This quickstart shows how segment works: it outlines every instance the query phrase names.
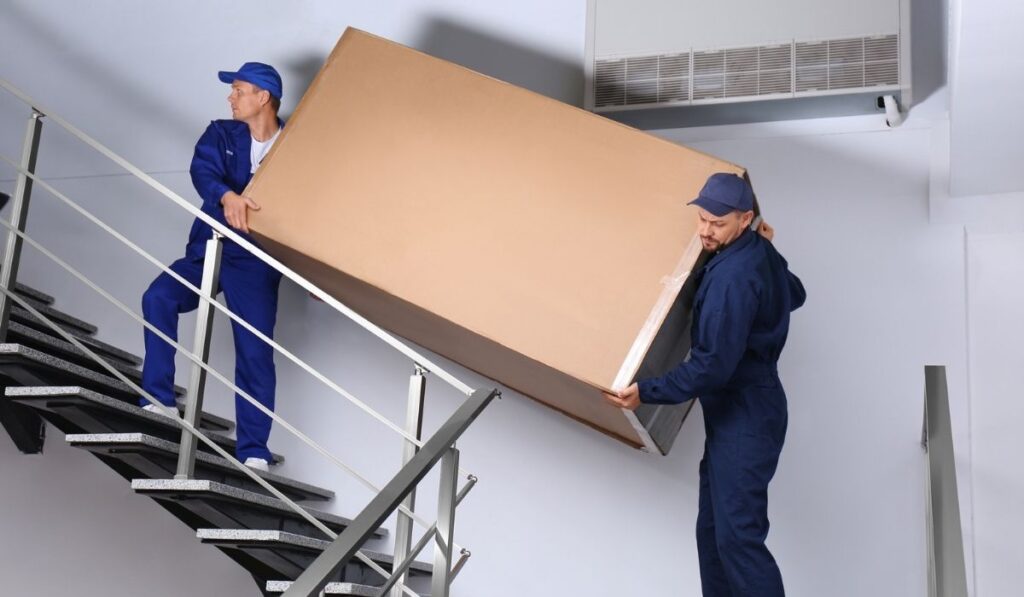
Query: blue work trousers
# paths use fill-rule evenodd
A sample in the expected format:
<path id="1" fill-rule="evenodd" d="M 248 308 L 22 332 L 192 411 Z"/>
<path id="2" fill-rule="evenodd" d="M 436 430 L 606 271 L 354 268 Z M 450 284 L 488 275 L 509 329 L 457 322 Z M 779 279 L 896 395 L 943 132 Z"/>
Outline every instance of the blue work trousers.
<path id="1" fill-rule="evenodd" d="M 217 294 L 223 290 L 228 309 L 272 339 L 276 318 L 280 274 L 265 264 L 251 258 L 233 259 L 225 255 L 221 267 Z M 269 410 L 274 410 L 276 378 L 272 347 L 233 321 L 232 326 L 236 356 L 235 384 Z M 152 283 L 142 297 L 144 319 L 176 342 L 179 315 L 196 309 L 199 302 L 198 295 L 167 274 L 162 272 Z M 175 348 L 147 329 L 144 333 L 145 352 L 141 387 L 166 405 L 174 405 Z M 272 420 L 248 402 L 236 394 L 236 456 L 243 461 L 251 456 L 271 461 L 271 454 L 267 447 Z M 203 265 L 203 257 L 185 257 L 173 263 L 169 268 L 195 286 L 200 287 Z"/>
<path id="2" fill-rule="evenodd" d="M 785 396 L 780 385 L 772 389 L 752 388 L 707 400 L 703 399 L 707 436 L 704 456 L 699 467 L 699 507 L 696 528 L 698 555 L 704 597 L 784 597 L 784 590 L 780 569 L 765 543 L 769 530 L 767 488 L 775 473 L 785 436 L 787 423 Z M 758 424 L 743 420 L 752 417 Z"/>

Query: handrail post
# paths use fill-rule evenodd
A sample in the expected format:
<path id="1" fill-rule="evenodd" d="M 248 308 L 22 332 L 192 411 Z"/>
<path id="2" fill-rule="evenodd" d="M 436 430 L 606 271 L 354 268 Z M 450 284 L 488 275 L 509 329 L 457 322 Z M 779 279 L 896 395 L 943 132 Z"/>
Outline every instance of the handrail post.
<path id="1" fill-rule="evenodd" d="M 435 555 L 432 576 L 432 597 L 448 597 L 451 581 L 455 514 L 458 485 L 458 474 L 459 452 L 453 443 L 447 450 L 442 458 L 441 467 L 437 523 L 435 538 Z"/>
<path id="2" fill-rule="evenodd" d="M 926 515 L 926 534 L 928 554 L 928 595 L 935 597 L 958 597 L 967 594 L 967 579 L 960 514 L 952 426 L 945 366 L 925 366 L 924 448 L 926 453 L 926 482 L 927 492 Z"/>
<path id="3" fill-rule="evenodd" d="M 208 364 L 211 341 L 214 309 L 212 302 L 215 296 L 219 278 L 223 244 L 221 235 L 214 231 L 213 237 L 207 241 L 200 289 L 203 295 L 211 297 L 211 301 L 200 300 L 197 314 L 193 352 L 203 364 Z M 204 393 L 207 371 L 197 363 L 194 362 L 187 393 L 184 418 L 193 428 L 198 428 Z M 198 439 L 183 427 L 180 443 L 179 456 L 175 479 L 182 480 L 191 479 L 194 474 L 195 457 Z"/>
<path id="4" fill-rule="evenodd" d="M 11 226 L 20 233 L 25 231 L 33 181 L 25 172 L 34 174 L 38 155 L 43 114 L 34 108 L 27 123 L 20 165 L 24 172 L 19 171 L 11 212 Z M 16 284 L 22 246 L 22 238 L 12 230 L 8 235 L 0 277 L 0 286 L 13 292 Z M 0 341 L 6 340 L 12 302 L 6 294 L 0 293 Z"/>
<path id="5" fill-rule="evenodd" d="M 418 364 L 415 364 L 414 372 L 410 379 L 407 408 L 406 427 L 405 431 L 417 440 L 421 440 L 422 430 L 426 375 L 427 371 Z M 393 570 L 408 557 L 412 542 L 413 520 L 410 516 L 400 510 L 397 512 Z M 402 466 L 407 465 L 416 454 L 418 449 L 415 443 L 407 439 L 403 439 L 403 453 Z M 390 597 L 402 597 L 403 593 L 402 586 L 406 583 L 407 573 L 403 573 L 398 580 L 397 586 L 393 587 L 390 593 Z M 414 511 L 416 498 L 416 491 L 415 486 L 401 504 L 410 512 Z"/>
<path id="6" fill-rule="evenodd" d="M 292 584 L 282 597 L 315 597 L 329 582 L 333 575 L 345 565 L 380 525 L 384 523 L 399 506 L 409 491 L 421 481 L 438 461 L 447 456 L 446 463 L 447 474 L 442 475 L 443 481 L 446 477 L 454 489 L 458 467 L 457 456 L 453 456 L 454 444 L 492 400 L 501 395 L 497 388 L 489 391 L 476 390 L 420 449 L 410 462 L 381 490 L 351 523 L 306 569 Z M 435 568 L 434 575 L 439 573 Z M 450 515 L 446 520 L 451 521 Z"/>

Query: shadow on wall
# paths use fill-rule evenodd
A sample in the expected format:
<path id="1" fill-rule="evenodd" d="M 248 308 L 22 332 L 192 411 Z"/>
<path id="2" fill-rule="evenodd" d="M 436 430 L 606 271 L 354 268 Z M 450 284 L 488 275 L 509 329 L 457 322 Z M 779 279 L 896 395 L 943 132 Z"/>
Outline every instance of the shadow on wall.
<path id="1" fill-rule="evenodd" d="M 568 60 L 526 46 L 519 42 L 470 28 L 465 25 L 437 17 L 427 20 L 420 36 L 413 44 L 416 48 L 429 54 L 572 105 L 582 107 L 584 75 L 582 63 Z"/>
<path id="2" fill-rule="evenodd" d="M 295 98 L 295 102 L 289 102 L 290 110 L 281 109 L 280 117 L 287 121 L 291 116 L 300 99 L 305 93 L 326 61 L 327 55 L 315 54 L 307 54 L 300 57 L 286 61 L 281 64 L 281 73 L 285 87 L 285 98 Z"/>
<path id="3" fill-rule="evenodd" d="M 414 48 L 434 56 L 575 106 L 582 106 L 584 76 L 582 64 L 571 62 L 492 34 L 469 28 L 464 25 L 440 18 L 431 18 L 424 26 L 420 35 L 412 44 Z M 292 97 L 298 97 L 307 90 L 328 57 L 320 54 L 308 54 L 282 64 L 286 87 L 291 90 Z M 292 114 L 283 112 L 282 117 L 287 118 Z"/>
<path id="4" fill-rule="evenodd" d="M 948 0 L 911 0 L 911 24 L 913 105 L 918 105 L 947 83 L 947 54 L 948 28 L 946 16 L 948 9 Z"/>
<path id="5" fill-rule="evenodd" d="M 169 123 L 165 130 L 180 137 L 176 142 L 191 147 L 194 142 L 193 131 L 197 128 L 194 119 L 183 111 L 177 110 L 174 102 L 147 92 L 147 87 L 142 85 L 127 72 L 121 72 L 104 64 L 95 56 L 82 52 L 80 48 L 71 49 L 65 47 L 66 43 L 59 31 L 55 30 L 37 16 L 22 9 L 15 2 L 5 8 L 5 18 L 17 23 L 18 29 L 27 37 L 52 46 L 57 49 L 64 69 L 78 73 L 100 95 L 118 98 L 122 105 L 132 106 L 149 119 L 154 119 Z"/>

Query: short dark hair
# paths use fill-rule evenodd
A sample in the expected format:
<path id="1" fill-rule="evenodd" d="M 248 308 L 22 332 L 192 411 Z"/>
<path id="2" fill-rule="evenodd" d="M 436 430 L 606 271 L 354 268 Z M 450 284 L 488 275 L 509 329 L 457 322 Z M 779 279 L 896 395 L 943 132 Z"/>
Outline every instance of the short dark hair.
<path id="1" fill-rule="evenodd" d="M 276 115 L 280 108 L 281 102 L 280 98 L 276 97 L 267 90 L 254 84 L 252 84 L 257 93 L 263 91 L 267 91 L 270 98 L 270 103 L 274 111 Z"/>

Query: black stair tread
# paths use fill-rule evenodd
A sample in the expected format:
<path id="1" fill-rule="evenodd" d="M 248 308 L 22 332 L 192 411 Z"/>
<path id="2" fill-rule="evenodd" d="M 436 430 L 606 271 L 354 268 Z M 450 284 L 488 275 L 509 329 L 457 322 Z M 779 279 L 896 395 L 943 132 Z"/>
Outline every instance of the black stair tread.
<path id="1" fill-rule="evenodd" d="M 52 296 L 36 289 L 20 283 L 15 283 L 15 292 L 20 295 L 33 299 L 37 302 L 49 305 L 55 303 L 55 298 Z"/>
<path id="2" fill-rule="evenodd" d="M 358 584 L 333 582 L 326 585 L 322 593 L 324 595 L 339 595 L 359 597 L 378 597 L 381 588 Z M 292 581 L 268 581 L 265 586 L 265 589 L 268 594 L 280 594 L 285 592 L 292 585 Z M 429 595 L 420 593 L 421 597 L 429 597 Z"/>
<path id="3" fill-rule="evenodd" d="M 144 362 L 142 358 L 131 353 L 97 339 L 72 328 L 60 327 L 87 347 L 103 357 L 111 357 L 131 366 L 139 366 Z M 64 337 L 60 335 L 49 326 L 23 312 L 19 314 L 12 311 L 11 322 L 11 329 L 30 337 L 34 338 L 40 335 L 53 338 L 61 342 L 67 342 Z M 16 340 L 9 338 L 9 341 L 15 342 Z"/>
<path id="4" fill-rule="evenodd" d="M 4 392 L 9 399 L 28 405 L 40 404 L 45 409 L 52 410 L 56 407 L 81 407 L 110 412 L 143 420 L 151 428 L 159 428 L 173 437 L 178 437 L 181 429 L 177 423 L 165 415 L 148 411 L 136 405 L 76 386 L 10 386 Z M 233 426 L 232 422 L 205 412 L 201 416 L 201 423 L 204 433 L 223 448 L 230 452 L 235 450 L 235 440 L 221 431 L 223 422 Z M 112 432 L 124 432 L 124 429 L 83 429 L 83 431 L 101 433 Z M 284 457 L 278 454 L 272 453 L 272 464 L 284 463 Z M 201 442 L 198 447 L 203 450 L 209 449 Z"/>
<path id="5" fill-rule="evenodd" d="M 284 501 L 258 493 L 207 480 L 149 479 L 134 479 L 131 488 L 138 493 L 160 498 L 180 500 L 185 499 L 215 498 L 221 500 L 244 504 L 293 518 L 301 518 L 299 514 L 290 508 Z M 352 522 L 349 518 L 309 508 L 305 508 L 309 514 L 329 527 L 342 528 L 349 526 Z M 383 538 L 388 532 L 382 528 L 374 532 L 374 537 Z"/>
<path id="6" fill-rule="evenodd" d="M 197 536 L 202 542 L 222 547 L 232 547 L 295 548 L 318 552 L 322 552 L 330 545 L 330 541 L 314 538 L 299 534 L 277 530 L 247 529 L 197 529 Z M 384 568 L 390 570 L 394 560 L 393 556 L 363 548 L 363 553 Z M 432 574 L 433 565 L 415 560 L 410 567 L 410 572 Z"/>
<path id="7" fill-rule="evenodd" d="M 58 399 L 61 404 L 68 404 L 79 402 L 95 409 L 112 410 L 131 417 L 137 417 L 149 423 L 179 431 L 179 427 L 167 417 L 158 413 L 152 413 L 138 407 L 136 403 L 105 395 L 80 386 L 9 386 L 3 391 L 7 397 L 18 402 L 45 402 Z M 223 418 L 205 412 L 200 415 L 200 428 L 211 431 L 219 437 L 225 437 L 234 427 L 234 423 Z"/>
<path id="8" fill-rule="evenodd" d="M 65 439 L 70 445 L 88 450 L 96 454 L 122 457 L 129 453 L 140 453 L 150 455 L 161 455 L 176 461 L 179 448 L 178 443 L 141 433 L 105 433 L 103 434 L 68 434 Z M 332 500 L 335 496 L 333 491 L 295 480 L 273 473 L 258 471 L 252 471 L 293 499 L 316 500 Z M 215 454 L 201 451 L 196 451 L 197 467 L 206 467 L 230 476 L 242 476 L 243 474 L 225 459 Z"/>
<path id="9" fill-rule="evenodd" d="M 176 429 L 181 428 L 163 415 L 146 411 L 134 403 L 115 398 L 78 386 L 10 386 L 5 389 L 5 395 L 11 399 L 21 402 L 29 402 L 39 400 L 59 399 L 63 402 L 74 399 L 82 401 L 99 408 L 107 408 Z M 221 435 L 228 433 L 234 428 L 234 422 L 219 416 L 203 412 L 200 419 L 201 428 L 208 429 Z"/>
<path id="10" fill-rule="evenodd" d="M 0 343 L 0 366 L 7 362 L 35 366 L 43 376 L 48 378 L 45 383 L 56 385 L 78 385 L 125 400 L 136 401 L 138 396 L 136 391 L 115 377 L 81 366 L 64 359 L 21 344 L 9 343 Z M 179 395 L 185 394 L 185 389 L 175 385 L 175 393 Z"/>
<path id="11" fill-rule="evenodd" d="M 9 326 L 7 339 L 13 343 L 19 343 L 57 357 L 67 359 L 85 367 L 105 372 L 99 364 L 90 356 L 74 345 L 60 338 L 11 321 Z M 89 348 L 117 370 L 135 381 L 141 379 L 141 371 L 137 368 L 138 363 L 132 363 L 114 355 L 104 354 L 100 351 Z"/>
<path id="12" fill-rule="evenodd" d="M 32 307 L 39 311 L 41 315 L 65 327 L 70 327 L 91 336 L 97 333 L 98 328 L 94 325 L 62 311 L 44 303 L 28 300 Z M 22 312 L 25 316 L 34 318 L 35 316 L 30 313 L 20 305 L 16 303 L 12 305 L 12 312 Z"/>

